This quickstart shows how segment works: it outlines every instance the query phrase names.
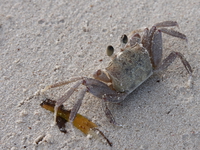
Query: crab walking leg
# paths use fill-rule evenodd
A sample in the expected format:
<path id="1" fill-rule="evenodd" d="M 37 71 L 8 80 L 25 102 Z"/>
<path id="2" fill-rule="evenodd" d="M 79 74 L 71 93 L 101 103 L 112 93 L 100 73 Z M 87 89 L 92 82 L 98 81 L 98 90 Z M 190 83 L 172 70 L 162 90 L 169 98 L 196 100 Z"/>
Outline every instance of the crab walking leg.
<path id="1" fill-rule="evenodd" d="M 177 26 L 178 28 L 178 23 L 175 21 L 162 21 L 164 22 L 157 23 L 153 26 L 160 27 L 168 27 Z"/>
<path id="2" fill-rule="evenodd" d="M 183 55 L 179 52 L 171 52 L 168 57 L 164 59 L 162 63 L 158 68 L 157 70 L 163 70 L 167 69 L 167 67 L 176 59 L 177 55 L 181 60 L 188 73 L 191 75 L 189 76 L 192 76 L 192 72 L 193 72 L 191 67 L 190 65 Z"/>
<path id="3" fill-rule="evenodd" d="M 54 122 L 56 122 L 56 118 L 59 105 L 60 106 L 69 98 L 78 87 L 81 83 L 82 84 L 83 81 L 82 80 L 77 82 L 76 83 L 76 84 L 70 88 L 67 92 L 67 93 L 57 100 L 57 101 L 54 108 Z"/>
<path id="4" fill-rule="evenodd" d="M 162 70 L 160 71 L 167 69 L 167 67 L 177 58 L 175 57 L 179 57 L 181 60 L 185 68 L 189 74 L 189 78 L 188 83 L 190 88 L 192 80 L 192 72 L 193 72 L 191 67 L 190 65 L 183 55 L 179 52 L 171 52 L 168 57 L 164 59 L 162 63 L 156 70 L 158 71 Z"/>
<path id="5" fill-rule="evenodd" d="M 82 89 L 79 93 L 76 104 L 74 105 L 72 109 L 69 117 L 69 121 L 72 123 L 74 120 L 80 107 L 82 103 L 82 101 L 84 97 L 86 92 L 87 92 L 87 88 L 83 88 L 85 89 Z"/>
<path id="6" fill-rule="evenodd" d="M 188 41 L 186 35 L 183 34 L 179 32 L 172 29 L 163 28 L 159 28 L 160 31 L 167 34 L 172 36 L 175 37 L 185 40 L 186 40 L 186 43 Z"/>
<path id="7" fill-rule="evenodd" d="M 162 27 L 171 27 L 175 26 L 179 27 L 177 22 L 175 21 L 162 21 L 164 22 L 157 23 L 153 25 L 153 26 L 157 28 Z M 144 28 L 137 29 L 131 32 L 128 37 L 130 38 L 131 37 L 135 34 L 141 32 L 142 32 L 147 29 L 146 27 Z"/>
<path id="8" fill-rule="evenodd" d="M 115 125 L 118 125 L 115 120 L 112 114 L 107 105 L 107 101 L 106 103 L 105 99 L 102 99 L 102 105 L 103 111 L 104 111 L 106 116 L 109 120 L 109 122 Z"/>
<path id="9" fill-rule="evenodd" d="M 61 86 L 74 82 L 78 81 L 79 80 L 83 79 L 83 77 L 72 77 L 74 78 L 70 78 L 69 80 L 61 82 L 56 83 L 52 85 L 47 86 L 43 89 L 41 91 L 42 93 L 48 90 L 49 89 Z"/>
<path id="10" fill-rule="evenodd" d="M 111 112 L 108 107 L 108 102 L 116 103 L 120 103 L 121 102 L 125 99 L 128 94 L 129 93 L 118 93 L 116 91 L 113 95 L 113 93 L 111 94 L 105 94 L 101 97 L 103 98 L 102 101 L 102 107 L 104 111 L 107 118 L 109 119 L 110 123 L 111 123 L 118 126 L 123 126 L 121 125 L 116 123 L 116 122 Z"/>
<path id="11" fill-rule="evenodd" d="M 158 30 L 162 32 L 170 35 L 176 37 L 183 39 L 187 39 L 185 35 L 177 31 L 171 29 L 161 28 L 161 29 L 158 27 L 167 27 L 178 26 L 178 23 L 175 21 L 163 21 L 165 22 L 161 22 L 156 24 L 150 28 L 150 31 L 147 27 L 144 31 L 144 34 L 142 38 L 142 43 L 145 48 L 149 51 L 150 54 L 151 52 L 151 48 L 152 42 L 151 42 L 154 36 L 156 31 L 158 31 Z"/>

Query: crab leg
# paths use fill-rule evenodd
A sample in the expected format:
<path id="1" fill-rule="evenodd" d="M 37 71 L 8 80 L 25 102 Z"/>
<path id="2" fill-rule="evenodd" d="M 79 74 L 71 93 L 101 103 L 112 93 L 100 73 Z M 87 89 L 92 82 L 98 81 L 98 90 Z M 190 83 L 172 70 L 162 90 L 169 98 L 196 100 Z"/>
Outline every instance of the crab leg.
<path id="1" fill-rule="evenodd" d="M 78 81 L 79 80 L 83 79 L 83 77 L 73 77 L 75 78 L 70 78 L 69 80 L 61 82 L 56 83 L 52 85 L 47 86 L 43 89 L 41 91 L 42 93 L 48 90 L 49 89 L 61 86 L 74 82 Z"/>
<path id="2" fill-rule="evenodd" d="M 172 36 L 175 37 L 182 39 L 187 41 L 187 39 L 186 35 L 183 34 L 179 32 L 172 29 L 162 28 L 157 28 L 160 27 L 164 27 L 177 26 L 179 25 L 175 23 L 177 22 L 167 21 L 166 22 L 162 22 L 154 25 L 150 30 L 147 27 L 144 31 L 144 34 L 142 38 L 142 43 L 145 48 L 149 51 L 150 54 L 151 52 L 151 47 L 152 43 L 151 42 L 156 31 L 160 31 L 164 33 Z"/>
<path id="3" fill-rule="evenodd" d="M 159 28 L 160 31 L 167 34 L 172 36 L 175 37 L 180 38 L 187 41 L 187 39 L 186 35 L 183 34 L 179 32 L 172 29 L 163 28 Z"/>
<path id="4" fill-rule="evenodd" d="M 70 88 L 67 92 L 67 93 L 57 100 L 57 101 L 54 108 L 54 120 L 56 123 L 56 119 L 58 108 L 58 107 L 62 105 L 73 93 L 83 81 L 82 80 L 77 82 L 76 83 L 76 84 Z"/>
<path id="5" fill-rule="evenodd" d="M 108 118 L 110 122 L 116 125 L 121 126 L 116 123 L 114 118 L 107 105 L 108 102 L 117 103 L 118 103 L 124 100 L 129 93 L 120 93 L 113 90 L 106 84 L 100 81 L 90 78 L 84 78 L 83 83 L 87 88 L 87 91 L 97 97 L 101 99 L 102 99 L 102 106 L 107 118 Z"/>
<path id="6" fill-rule="evenodd" d="M 115 120 L 112 114 L 107 105 L 107 103 L 103 98 L 102 100 L 102 105 L 103 111 L 104 111 L 106 116 L 109 120 L 109 122 L 115 125 L 118 125 Z"/>
<path id="7" fill-rule="evenodd" d="M 78 96 L 76 104 L 74 105 L 72 109 L 69 117 L 69 121 L 72 123 L 74 120 L 80 107 L 82 103 L 82 101 L 84 97 L 86 92 L 87 92 L 87 88 L 85 88 L 81 90 Z"/>
<path id="8" fill-rule="evenodd" d="M 156 70 L 158 71 L 162 70 L 160 71 L 167 69 L 170 64 L 177 58 L 175 57 L 179 57 L 181 60 L 181 61 L 183 64 L 188 73 L 189 73 L 188 86 L 191 87 L 192 79 L 192 73 L 193 71 L 190 65 L 183 55 L 179 52 L 171 52 L 168 57 L 164 59 L 162 63 Z"/>
<path id="9" fill-rule="evenodd" d="M 191 75 L 189 76 L 192 76 L 192 72 L 193 72 L 191 67 L 190 65 L 183 55 L 179 52 L 171 52 L 168 57 L 164 59 L 162 63 L 158 68 L 157 70 L 163 70 L 167 69 L 167 67 L 176 59 L 177 55 L 181 60 L 188 73 Z"/>
<path id="10" fill-rule="evenodd" d="M 160 27 L 168 27 L 177 26 L 178 28 L 178 23 L 175 21 L 162 21 L 164 22 L 157 23 L 153 26 Z"/>

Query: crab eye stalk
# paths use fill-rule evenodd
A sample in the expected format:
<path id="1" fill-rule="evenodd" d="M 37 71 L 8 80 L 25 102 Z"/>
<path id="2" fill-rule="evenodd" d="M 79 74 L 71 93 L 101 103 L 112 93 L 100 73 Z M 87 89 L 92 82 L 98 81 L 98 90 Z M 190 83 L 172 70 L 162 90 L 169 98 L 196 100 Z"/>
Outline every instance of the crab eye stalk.
<path id="1" fill-rule="evenodd" d="M 112 56 L 112 54 L 114 53 L 114 49 L 113 46 L 109 45 L 107 48 L 107 54 L 108 56 Z"/>
<path id="2" fill-rule="evenodd" d="M 121 47 L 124 48 L 125 46 L 128 42 L 128 38 L 126 34 L 123 34 L 120 38 Z"/>
<path id="3" fill-rule="evenodd" d="M 128 42 L 128 38 L 126 34 L 123 34 L 120 39 L 120 42 L 124 44 L 126 44 Z"/>

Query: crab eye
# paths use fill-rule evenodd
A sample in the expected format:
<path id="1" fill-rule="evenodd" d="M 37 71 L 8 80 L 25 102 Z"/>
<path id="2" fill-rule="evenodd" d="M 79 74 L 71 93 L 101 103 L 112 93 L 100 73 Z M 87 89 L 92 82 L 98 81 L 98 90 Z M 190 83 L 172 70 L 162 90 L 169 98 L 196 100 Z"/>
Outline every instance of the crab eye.
<path id="1" fill-rule="evenodd" d="M 126 34 L 123 34 L 120 39 L 120 41 L 124 44 L 126 44 L 128 42 L 128 38 Z"/>
<path id="2" fill-rule="evenodd" d="M 114 53 L 114 49 L 113 46 L 109 45 L 107 48 L 107 55 L 110 56 Z"/>

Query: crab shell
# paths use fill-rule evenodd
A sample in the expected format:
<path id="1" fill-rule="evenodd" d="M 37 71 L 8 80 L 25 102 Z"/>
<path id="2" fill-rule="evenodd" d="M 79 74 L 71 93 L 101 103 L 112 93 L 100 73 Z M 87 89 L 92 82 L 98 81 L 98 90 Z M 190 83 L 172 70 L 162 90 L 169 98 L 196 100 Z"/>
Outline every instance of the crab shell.
<path id="1" fill-rule="evenodd" d="M 108 75 L 112 81 L 112 86 L 116 91 L 121 92 L 125 92 L 130 93 L 134 90 L 146 80 L 153 74 L 152 64 L 151 63 L 149 54 L 147 50 L 143 47 L 138 44 L 136 44 L 136 45 L 132 47 L 130 46 L 126 46 L 120 53 L 115 56 L 106 69 L 106 71 Z"/>

